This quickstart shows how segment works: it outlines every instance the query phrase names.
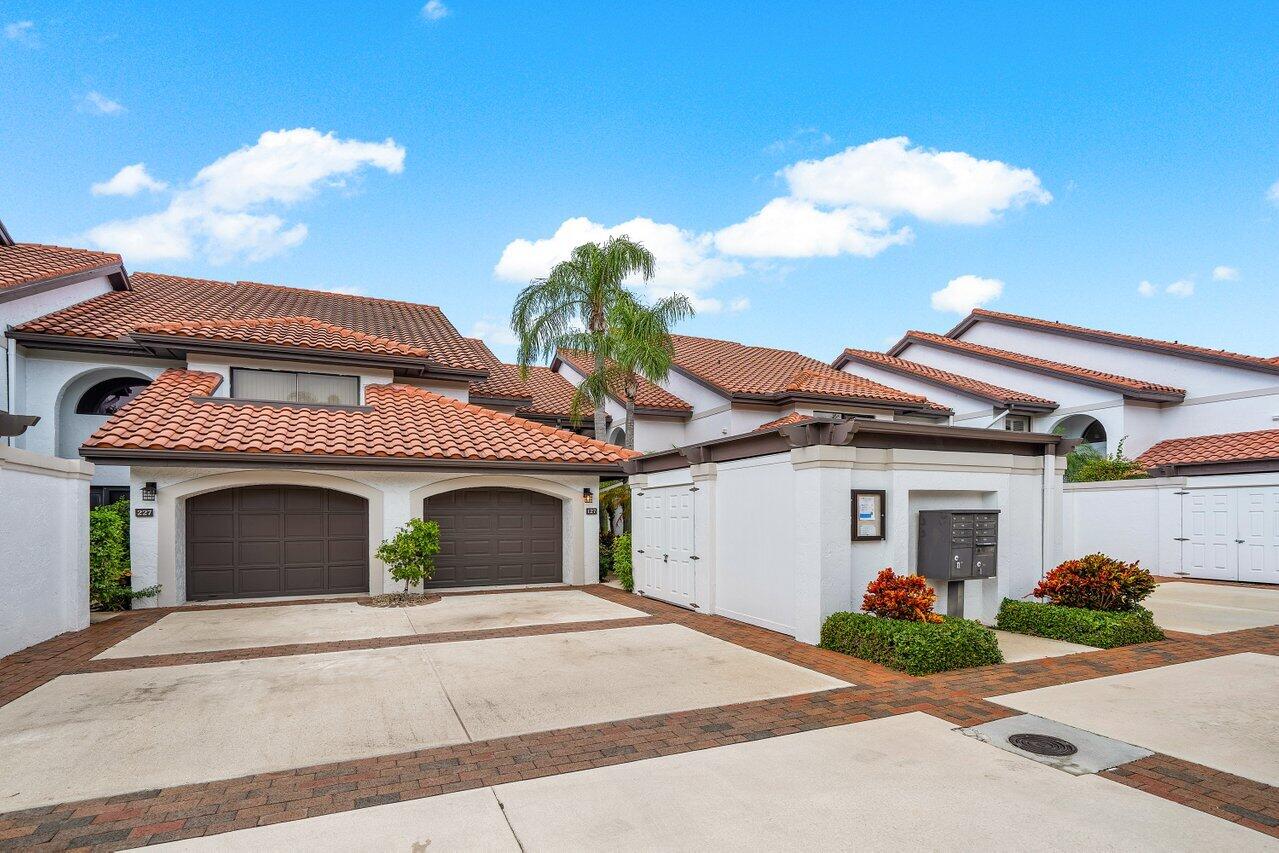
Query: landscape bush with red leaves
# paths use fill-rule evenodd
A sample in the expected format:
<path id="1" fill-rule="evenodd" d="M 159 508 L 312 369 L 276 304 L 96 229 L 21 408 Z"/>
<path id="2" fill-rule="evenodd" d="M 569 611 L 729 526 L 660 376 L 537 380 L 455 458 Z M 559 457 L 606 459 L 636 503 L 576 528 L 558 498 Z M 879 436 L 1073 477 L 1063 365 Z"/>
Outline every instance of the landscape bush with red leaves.
<path id="1" fill-rule="evenodd" d="M 897 575 L 891 567 L 882 570 L 868 586 L 862 605 L 863 610 L 879 617 L 910 621 L 937 623 L 942 622 L 942 617 L 933 612 L 936 596 L 923 577 L 916 575 Z"/>
<path id="2" fill-rule="evenodd" d="M 1099 553 L 1064 562 L 1049 572 L 1033 590 L 1032 595 L 1039 598 L 1046 598 L 1054 605 L 1104 611 L 1131 611 L 1155 589 L 1156 583 L 1151 573 L 1136 562 L 1127 563 Z"/>

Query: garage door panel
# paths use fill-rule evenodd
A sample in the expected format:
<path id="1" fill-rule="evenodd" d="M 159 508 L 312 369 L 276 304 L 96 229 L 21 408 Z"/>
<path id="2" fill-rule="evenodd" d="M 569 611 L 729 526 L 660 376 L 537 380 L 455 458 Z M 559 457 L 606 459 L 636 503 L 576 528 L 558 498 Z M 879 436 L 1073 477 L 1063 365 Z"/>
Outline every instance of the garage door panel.
<path id="1" fill-rule="evenodd" d="M 287 486 L 235 488 L 193 497 L 187 501 L 187 598 L 226 598 L 367 591 L 368 587 L 367 503 L 362 498 L 321 489 Z"/>
<path id="2" fill-rule="evenodd" d="M 436 520 L 441 526 L 441 548 L 432 587 L 508 584 L 559 581 L 563 576 L 563 562 L 561 525 L 562 505 L 558 498 L 518 489 L 484 488 L 459 490 L 428 498 L 424 503 L 424 517 Z"/>

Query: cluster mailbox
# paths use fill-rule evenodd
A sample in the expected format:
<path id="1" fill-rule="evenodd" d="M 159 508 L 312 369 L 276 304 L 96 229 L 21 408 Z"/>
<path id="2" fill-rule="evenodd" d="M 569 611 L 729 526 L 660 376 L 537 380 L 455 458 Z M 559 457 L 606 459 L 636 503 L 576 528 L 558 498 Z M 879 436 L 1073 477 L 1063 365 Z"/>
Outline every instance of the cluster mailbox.
<path id="1" fill-rule="evenodd" d="M 998 542 L 998 510 L 920 510 L 919 516 L 917 573 L 931 579 L 953 581 L 994 577 L 996 573 Z"/>

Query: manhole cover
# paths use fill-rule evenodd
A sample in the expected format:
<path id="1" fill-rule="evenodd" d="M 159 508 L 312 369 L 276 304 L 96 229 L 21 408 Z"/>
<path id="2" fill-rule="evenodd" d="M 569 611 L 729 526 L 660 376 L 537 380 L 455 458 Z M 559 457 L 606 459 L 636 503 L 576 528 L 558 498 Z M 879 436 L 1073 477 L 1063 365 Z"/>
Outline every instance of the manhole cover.
<path id="1" fill-rule="evenodd" d="M 1077 752 L 1077 746 L 1065 740 L 1048 735 L 1029 733 L 1017 733 L 1009 736 L 1007 740 L 1013 746 L 1025 751 L 1039 755 L 1060 757 L 1072 755 Z"/>

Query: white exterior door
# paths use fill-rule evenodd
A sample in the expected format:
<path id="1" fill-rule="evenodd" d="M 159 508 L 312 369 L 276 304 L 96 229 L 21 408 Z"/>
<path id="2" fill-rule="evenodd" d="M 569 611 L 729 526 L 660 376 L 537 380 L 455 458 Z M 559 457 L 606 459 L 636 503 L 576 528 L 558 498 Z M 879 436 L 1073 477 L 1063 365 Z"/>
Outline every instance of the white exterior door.
<path id="1" fill-rule="evenodd" d="M 1191 490 L 1183 503 L 1184 569 L 1191 577 L 1223 580 L 1279 583 L 1279 487 L 1265 486 L 1209 490 Z"/>
<path id="2" fill-rule="evenodd" d="M 693 607 L 696 599 L 696 556 L 694 552 L 694 494 L 690 486 L 643 488 L 635 503 L 639 508 L 636 526 L 637 540 L 635 547 L 636 567 L 636 590 L 648 596 L 686 607 Z"/>
<path id="3" fill-rule="evenodd" d="M 1240 488 L 1237 495 L 1239 536 L 1238 577 L 1240 581 L 1279 583 L 1279 488 L 1274 487 Z"/>

